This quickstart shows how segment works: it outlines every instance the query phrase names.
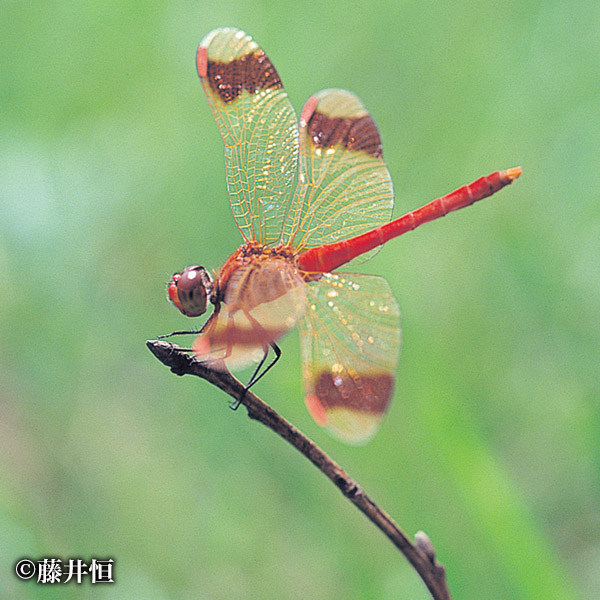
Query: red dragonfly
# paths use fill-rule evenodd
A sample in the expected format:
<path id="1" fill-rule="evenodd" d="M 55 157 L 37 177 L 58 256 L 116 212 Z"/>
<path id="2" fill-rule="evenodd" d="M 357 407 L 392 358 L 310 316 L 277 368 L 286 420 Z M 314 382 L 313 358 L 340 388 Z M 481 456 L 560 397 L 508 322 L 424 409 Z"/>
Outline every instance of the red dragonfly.
<path id="1" fill-rule="evenodd" d="M 202 316 L 211 302 L 214 310 L 192 345 L 196 357 L 213 368 L 233 370 L 259 363 L 247 386 L 251 386 L 281 355 L 276 341 L 297 323 L 300 331 L 306 404 L 315 421 L 349 443 L 364 443 L 374 434 L 389 405 L 394 385 L 400 346 L 400 312 L 388 283 L 383 278 L 365 274 L 333 273 L 335 269 L 359 257 L 368 258 L 382 244 L 429 221 L 488 197 L 521 175 L 520 167 L 497 171 L 390 222 L 393 205 L 392 179 L 383 158 L 381 140 L 375 123 L 359 99 L 347 90 L 327 89 L 309 98 L 300 115 L 299 123 L 276 70 L 264 52 L 250 36 L 237 29 L 225 28 L 212 31 L 202 42 L 197 53 L 197 69 L 225 145 L 226 175 L 231 208 L 244 242 L 212 277 L 204 267 L 193 265 L 174 275 L 168 289 L 169 298 L 185 316 Z M 259 375 L 271 347 L 275 353 L 274 361 Z"/>

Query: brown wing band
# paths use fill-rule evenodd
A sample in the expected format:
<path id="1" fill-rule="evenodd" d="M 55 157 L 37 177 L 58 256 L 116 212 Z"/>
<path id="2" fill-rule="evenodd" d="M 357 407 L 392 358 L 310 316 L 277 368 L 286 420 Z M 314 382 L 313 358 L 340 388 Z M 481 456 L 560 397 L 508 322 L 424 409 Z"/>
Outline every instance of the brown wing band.
<path id="1" fill-rule="evenodd" d="M 226 63 L 208 60 L 206 67 L 206 78 L 212 90 L 227 104 L 233 102 L 244 89 L 252 95 L 260 90 L 274 89 L 281 88 L 282 84 L 278 74 L 268 57 L 261 49 L 257 51 Z"/>
<path id="2" fill-rule="evenodd" d="M 381 141 L 375 122 L 369 115 L 358 118 L 331 118 L 315 110 L 307 125 L 307 131 L 313 144 L 318 148 L 327 148 L 340 144 L 349 150 L 364 151 L 378 158 L 383 158 L 383 153 Z"/>
<path id="3" fill-rule="evenodd" d="M 393 390 L 394 378 L 390 375 L 382 373 L 377 375 L 365 376 L 356 376 L 355 378 L 323 372 L 317 378 L 314 384 L 314 392 L 326 410 L 339 407 L 364 413 L 379 414 L 385 413 L 388 404 Z"/>

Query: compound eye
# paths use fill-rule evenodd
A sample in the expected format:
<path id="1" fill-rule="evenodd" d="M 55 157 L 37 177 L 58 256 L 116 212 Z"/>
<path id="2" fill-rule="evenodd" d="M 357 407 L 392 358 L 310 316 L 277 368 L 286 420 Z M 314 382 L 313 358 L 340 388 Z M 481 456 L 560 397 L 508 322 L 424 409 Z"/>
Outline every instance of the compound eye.
<path id="1" fill-rule="evenodd" d="M 209 298 L 212 292 L 213 286 L 210 276 L 206 270 L 201 266 L 193 265 L 183 270 L 181 274 L 174 274 L 168 288 L 168 295 L 170 299 L 183 314 L 192 317 L 199 316 L 206 312 L 207 304 Z"/>

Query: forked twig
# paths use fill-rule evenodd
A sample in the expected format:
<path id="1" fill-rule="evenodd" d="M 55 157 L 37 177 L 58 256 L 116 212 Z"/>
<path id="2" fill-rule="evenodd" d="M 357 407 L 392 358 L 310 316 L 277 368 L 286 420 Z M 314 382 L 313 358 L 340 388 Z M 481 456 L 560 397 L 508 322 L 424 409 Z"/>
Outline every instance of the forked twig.
<path id="1" fill-rule="evenodd" d="M 217 387 L 245 406 L 250 418 L 261 422 L 287 441 L 305 456 L 341 490 L 342 494 L 360 509 L 389 539 L 403 554 L 423 580 L 434 600 L 451 600 L 445 577 L 444 567 L 436 560 L 434 548 L 426 534 L 419 532 L 415 535 L 415 543 L 411 542 L 388 515 L 377 505 L 351 477 L 311 440 L 249 390 L 245 391 L 244 386 L 228 372 L 211 370 L 174 344 L 155 340 L 146 342 L 148 347 L 156 357 L 178 375 L 190 374 L 203 378 Z"/>

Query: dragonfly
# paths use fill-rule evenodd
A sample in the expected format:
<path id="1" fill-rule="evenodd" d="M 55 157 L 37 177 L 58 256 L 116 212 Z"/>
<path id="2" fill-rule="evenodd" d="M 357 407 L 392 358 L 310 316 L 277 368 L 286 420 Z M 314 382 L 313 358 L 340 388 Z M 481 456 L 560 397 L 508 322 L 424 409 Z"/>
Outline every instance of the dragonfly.
<path id="1" fill-rule="evenodd" d="M 384 243 L 415 228 L 494 194 L 520 176 L 521 167 L 496 171 L 391 221 L 394 196 L 391 176 L 384 160 L 380 136 L 374 120 L 356 95 L 342 89 L 326 89 L 310 97 L 302 109 L 299 120 L 271 61 L 253 38 L 237 28 L 220 28 L 205 36 L 196 54 L 197 70 L 225 146 L 226 181 L 232 213 L 243 241 L 217 273 L 195 264 L 173 275 L 168 287 L 168 297 L 184 315 L 195 317 L 205 314 L 211 304 L 212 312 L 191 346 L 196 358 L 212 368 L 234 370 L 256 366 L 247 388 L 263 376 L 282 354 L 276 342 L 295 325 L 299 330 L 306 406 L 316 422 L 347 443 L 362 444 L 375 435 L 393 395 L 401 341 L 400 312 L 394 294 L 384 278 L 368 274 L 335 271 L 340 267 L 371 257 Z M 271 364 L 265 365 L 271 348 L 275 354 Z"/>

